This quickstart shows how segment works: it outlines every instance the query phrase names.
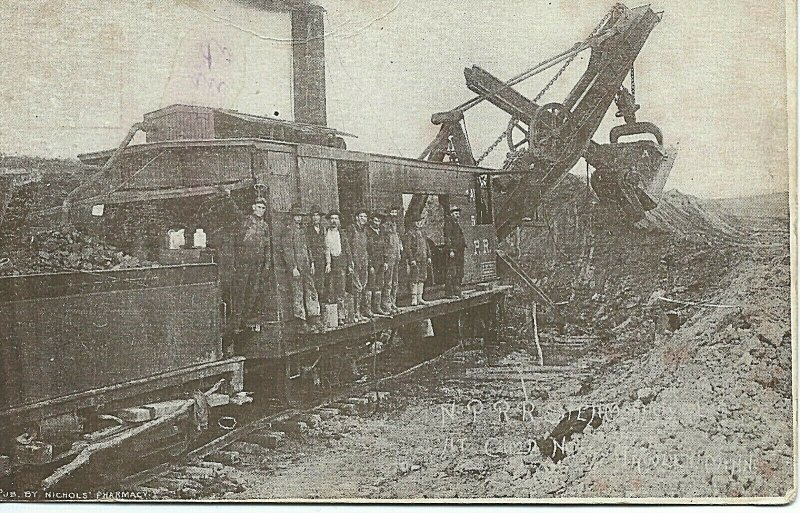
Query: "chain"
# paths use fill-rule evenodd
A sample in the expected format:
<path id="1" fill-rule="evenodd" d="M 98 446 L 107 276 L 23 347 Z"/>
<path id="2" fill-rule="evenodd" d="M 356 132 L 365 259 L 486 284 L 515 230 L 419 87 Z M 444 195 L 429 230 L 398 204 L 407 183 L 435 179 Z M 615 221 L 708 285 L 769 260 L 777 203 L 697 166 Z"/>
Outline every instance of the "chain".
<path id="1" fill-rule="evenodd" d="M 544 87 L 533 100 L 533 103 L 537 103 L 557 80 L 574 60 L 578 54 L 576 53 L 568 58 L 556 74 Z M 596 35 L 605 24 L 617 8 L 616 5 L 612 10 L 608 12 L 600 22 L 595 27 L 585 41 L 588 41 Z"/>
<path id="2" fill-rule="evenodd" d="M 574 60 L 578 54 L 574 54 L 568 59 L 565 62 L 559 70 L 544 87 L 537 95 L 533 100 L 533 103 L 537 103 L 564 72 L 567 68 Z"/>
<path id="3" fill-rule="evenodd" d="M 634 65 L 632 64 L 630 72 L 631 92 L 631 93 L 634 105 L 636 101 L 636 93 L 635 72 Z"/>
<path id="4" fill-rule="evenodd" d="M 510 128 L 505 129 L 498 137 L 476 160 L 476 165 L 480 164 L 487 156 L 493 152 L 495 148 L 499 145 L 501 141 L 506 138 Z"/>
<path id="5" fill-rule="evenodd" d="M 578 54 L 577 52 L 568 58 L 556 74 L 544 87 L 533 100 L 533 103 L 538 102 L 574 60 Z M 476 165 L 480 164 L 487 156 L 493 152 L 503 139 L 507 137 L 510 131 L 513 130 L 513 124 L 510 124 L 497 138 L 476 160 Z M 619 4 L 616 4 L 603 18 L 593 30 L 587 38 L 587 41 L 597 34 L 611 17 L 619 8 Z M 506 165 L 515 160 L 519 157 L 517 155 L 515 158 L 506 160 Z M 636 88 L 633 82 L 633 68 L 632 71 L 632 89 Z"/>

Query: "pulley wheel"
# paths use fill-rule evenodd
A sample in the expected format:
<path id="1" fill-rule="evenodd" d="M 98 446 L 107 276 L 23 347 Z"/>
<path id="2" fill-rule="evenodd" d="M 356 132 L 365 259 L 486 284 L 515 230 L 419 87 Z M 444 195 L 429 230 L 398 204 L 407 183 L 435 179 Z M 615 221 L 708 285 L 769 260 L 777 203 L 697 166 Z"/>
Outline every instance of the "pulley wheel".
<path id="1" fill-rule="evenodd" d="M 529 147 L 529 136 L 530 128 L 524 123 L 516 117 L 512 117 L 507 127 L 506 134 L 507 143 L 510 151 L 514 152 L 527 150 Z"/>
<path id="2" fill-rule="evenodd" d="M 559 103 L 549 103 L 539 108 L 532 121 L 530 129 L 530 139 L 532 148 L 540 158 L 553 162 L 565 160 L 571 157 L 575 151 L 575 129 L 571 113 L 566 107 Z"/>

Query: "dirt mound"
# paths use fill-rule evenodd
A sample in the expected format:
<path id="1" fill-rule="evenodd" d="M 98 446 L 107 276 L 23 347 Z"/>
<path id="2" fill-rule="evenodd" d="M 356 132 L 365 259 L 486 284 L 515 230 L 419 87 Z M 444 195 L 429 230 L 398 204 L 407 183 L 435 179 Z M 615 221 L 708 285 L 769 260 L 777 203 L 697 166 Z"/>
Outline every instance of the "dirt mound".
<path id="1" fill-rule="evenodd" d="M 620 346 L 622 354 L 636 354 L 649 348 L 658 334 L 666 329 L 668 315 L 684 303 L 702 300 L 704 290 L 720 280 L 747 252 L 740 245 L 747 235 L 728 221 L 725 215 L 703 205 L 694 198 L 675 192 L 667 193 L 658 208 L 648 214 L 648 219 L 635 225 L 623 223 L 616 208 L 595 201 L 584 192 L 573 190 L 571 195 L 561 194 L 558 205 L 550 205 L 551 210 L 539 212 L 543 223 L 522 229 L 519 244 L 507 250 L 558 305 L 543 318 L 548 327 L 543 330 L 543 337 L 583 334 L 596 335 L 606 342 Z M 536 298 L 522 288 L 517 288 L 513 303 L 527 308 Z"/>
<path id="2" fill-rule="evenodd" d="M 33 228 L 39 226 L 51 226 L 56 224 L 59 218 L 60 208 L 69 191 L 75 188 L 79 182 L 75 174 L 57 172 L 55 173 L 43 173 L 34 180 L 13 187 L 0 227 L 0 243 L 9 244 L 17 237 L 25 238 L 30 235 Z"/>
<path id="3" fill-rule="evenodd" d="M 601 378 L 584 400 L 585 404 L 614 405 L 620 409 L 603 419 L 602 426 L 593 433 L 576 435 L 572 453 L 558 465 L 533 474 L 531 486 L 547 489 L 554 483 L 563 483 L 560 497 L 621 496 L 651 497 L 667 495 L 700 497 L 785 496 L 792 484 L 792 434 L 790 302 L 786 294 L 789 284 L 788 262 L 780 258 L 759 258 L 742 263 L 734 269 L 722 292 L 709 299 L 708 305 L 687 308 L 688 321 L 678 330 L 659 341 L 647 355 Z"/>
<path id="4" fill-rule="evenodd" d="M 756 195 L 747 197 L 716 199 L 706 200 L 707 203 L 714 207 L 731 215 L 739 217 L 756 218 L 769 218 L 788 219 L 790 214 L 790 198 L 787 192 L 777 193 Z"/>
<path id="5" fill-rule="evenodd" d="M 720 208 L 717 204 L 672 190 L 666 193 L 655 210 L 648 212 L 644 220 L 636 225 L 642 228 L 651 230 L 656 229 L 682 237 L 740 243 L 747 239 L 747 228 L 728 211 Z"/>

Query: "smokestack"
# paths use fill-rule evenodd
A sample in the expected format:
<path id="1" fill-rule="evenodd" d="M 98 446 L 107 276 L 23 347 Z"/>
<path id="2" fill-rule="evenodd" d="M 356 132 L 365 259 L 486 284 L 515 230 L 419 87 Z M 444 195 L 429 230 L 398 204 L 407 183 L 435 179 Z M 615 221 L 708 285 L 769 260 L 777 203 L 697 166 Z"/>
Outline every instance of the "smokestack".
<path id="1" fill-rule="evenodd" d="M 324 8 L 311 4 L 305 4 L 300 8 L 291 9 L 291 28 L 293 44 L 293 78 L 294 100 L 294 120 L 298 122 L 327 126 L 326 105 L 324 30 Z"/>

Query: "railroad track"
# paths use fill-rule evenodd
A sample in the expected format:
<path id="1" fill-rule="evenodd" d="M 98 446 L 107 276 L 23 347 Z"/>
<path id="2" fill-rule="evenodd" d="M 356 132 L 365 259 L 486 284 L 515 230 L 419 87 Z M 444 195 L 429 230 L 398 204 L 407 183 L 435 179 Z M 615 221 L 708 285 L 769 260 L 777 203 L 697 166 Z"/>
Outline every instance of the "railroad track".
<path id="1" fill-rule="evenodd" d="M 261 475 L 279 474 L 302 460 L 309 444 L 324 444 L 347 435 L 339 430 L 342 425 L 353 424 L 345 417 L 368 418 L 394 408 L 405 401 L 419 383 L 426 383 L 435 390 L 441 387 L 482 390 L 494 395 L 492 390 L 520 399 L 531 393 L 531 399 L 544 405 L 542 392 L 570 383 L 574 385 L 582 381 L 589 369 L 577 361 L 572 365 L 539 365 L 527 351 L 516 351 L 502 357 L 488 359 L 484 347 L 472 348 L 460 343 L 422 362 L 380 378 L 362 383 L 355 383 L 336 393 L 301 408 L 280 408 L 232 430 L 194 449 L 180 458 L 129 476 L 116 483 L 114 488 L 149 499 L 211 499 L 246 492 Z M 407 390 L 405 383 L 411 384 L 413 389 Z"/>
<path id="2" fill-rule="evenodd" d="M 380 390 L 381 386 L 432 365 L 463 348 L 461 343 L 421 362 L 389 375 L 361 383 L 355 383 L 325 398 L 301 408 L 286 407 L 272 412 L 227 432 L 196 448 L 179 458 L 136 473 L 108 485 L 110 489 L 117 490 L 132 497 L 154 499 L 192 499 L 223 494 L 230 491 L 240 491 L 240 485 L 231 477 L 239 466 L 246 462 L 263 458 L 280 446 L 288 436 L 303 436 L 322 422 L 336 415 L 358 416 L 371 414 L 381 409 L 389 396 L 388 392 Z"/>

